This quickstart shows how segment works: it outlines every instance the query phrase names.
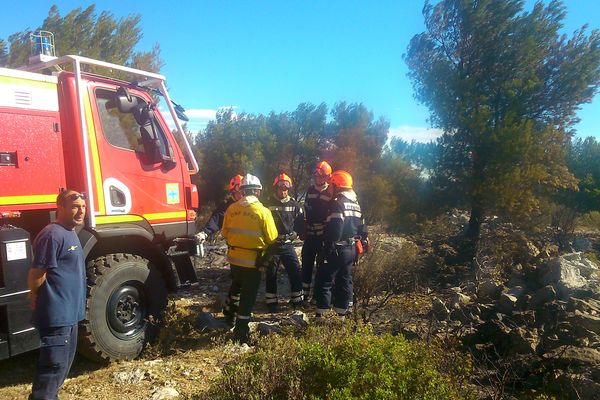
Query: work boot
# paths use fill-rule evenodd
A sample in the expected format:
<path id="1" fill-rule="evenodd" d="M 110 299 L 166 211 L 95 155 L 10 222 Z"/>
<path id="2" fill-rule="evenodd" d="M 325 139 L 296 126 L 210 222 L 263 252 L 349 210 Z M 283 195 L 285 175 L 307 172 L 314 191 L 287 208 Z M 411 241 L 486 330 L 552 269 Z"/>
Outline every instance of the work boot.
<path id="1" fill-rule="evenodd" d="M 249 320 L 240 321 L 242 320 L 236 319 L 235 326 L 233 330 L 233 341 L 242 344 L 249 344 L 250 338 L 249 328 L 248 324 Z"/>
<path id="2" fill-rule="evenodd" d="M 230 328 L 232 328 L 234 326 L 235 322 L 235 317 L 236 316 L 227 314 L 224 318 L 225 322 L 228 326 Z"/>
<path id="3" fill-rule="evenodd" d="M 325 317 L 321 314 L 316 314 L 313 320 L 313 323 L 316 325 L 325 325 L 326 321 Z"/>
<path id="4" fill-rule="evenodd" d="M 290 299 L 289 305 L 295 310 L 302 309 L 306 308 L 306 304 L 305 301 L 302 300 L 293 302 Z"/>

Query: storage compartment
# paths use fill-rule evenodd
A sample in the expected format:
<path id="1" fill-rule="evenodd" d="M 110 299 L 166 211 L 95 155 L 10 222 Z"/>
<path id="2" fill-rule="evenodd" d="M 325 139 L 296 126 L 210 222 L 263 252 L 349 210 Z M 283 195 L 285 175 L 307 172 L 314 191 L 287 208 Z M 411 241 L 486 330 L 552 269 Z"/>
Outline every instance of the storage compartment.
<path id="1" fill-rule="evenodd" d="M 0 187 L 0 209 L 13 210 L 53 207 L 56 196 L 61 188 L 66 187 L 64 170 L 62 140 L 59 128 L 57 112 L 12 109 L 0 107 L 0 152 L 2 156 L 0 164 L 0 175 L 3 183 Z"/>

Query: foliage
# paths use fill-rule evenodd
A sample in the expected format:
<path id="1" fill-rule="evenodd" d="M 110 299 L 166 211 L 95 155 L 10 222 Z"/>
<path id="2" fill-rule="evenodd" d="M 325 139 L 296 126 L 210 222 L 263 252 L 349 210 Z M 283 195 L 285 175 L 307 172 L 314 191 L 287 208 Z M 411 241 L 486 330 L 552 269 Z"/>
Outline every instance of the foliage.
<path id="1" fill-rule="evenodd" d="M 342 102 L 335 105 L 331 111 L 332 121 L 327 121 L 328 110 L 326 104 L 314 105 L 303 102 L 294 112 L 271 113 L 267 116 L 259 115 L 236 114 L 231 110 L 219 111 L 216 120 L 209 123 L 206 129 L 196 136 L 195 149 L 200 165 L 200 175 L 196 178 L 203 201 L 218 202 L 225 194 L 225 185 L 234 174 L 251 172 L 261 178 L 266 196 L 271 193 L 271 178 L 282 172 L 288 173 L 295 183 L 291 194 L 301 200 L 309 185 L 314 166 L 319 159 L 326 159 L 336 169 L 345 169 L 352 173 L 364 216 L 369 223 L 385 222 L 389 225 L 408 224 L 418 208 L 418 197 L 421 181 L 415 168 L 401 158 L 382 151 L 386 142 L 389 123 L 383 119 L 374 120 L 373 114 L 363 104 L 349 104 Z"/>
<path id="2" fill-rule="evenodd" d="M 370 250 L 362 256 L 358 264 L 353 271 L 353 282 L 354 300 L 353 313 L 355 321 L 359 319 L 365 323 L 370 322 L 373 316 L 384 307 L 396 296 L 402 292 L 414 289 L 418 265 L 417 260 L 418 248 L 414 243 L 382 234 L 370 234 Z"/>
<path id="3" fill-rule="evenodd" d="M 281 172 L 287 172 L 295 182 L 291 194 L 301 200 L 310 183 L 314 166 L 319 159 L 326 159 L 334 169 L 345 169 L 352 174 L 365 219 L 369 223 L 383 223 L 387 226 L 409 228 L 415 223 L 416 215 L 426 203 L 422 198 L 423 181 L 418 170 L 403 157 L 390 152 L 383 152 L 390 123 L 383 119 L 375 120 L 372 113 L 364 105 L 339 102 L 331 111 L 332 121 L 327 121 L 328 110 L 326 104 L 314 105 L 303 102 L 294 112 L 271 113 L 267 116 L 259 115 L 236 114 L 231 110 L 219 111 L 216 120 L 209 123 L 206 129 L 196 135 L 195 150 L 198 157 L 201 172 L 196 178 L 202 200 L 217 203 L 225 194 L 225 185 L 234 174 L 251 172 L 261 178 L 265 195 L 270 195 L 272 178 Z"/>
<path id="4" fill-rule="evenodd" d="M 326 146 L 325 132 L 327 108 L 324 104 L 317 106 L 303 102 L 294 112 L 271 113 L 267 116 L 261 115 L 236 114 L 231 110 L 223 110 L 218 113 L 216 120 L 210 122 L 205 130 L 197 135 L 195 145 L 200 161 L 200 187 L 223 188 L 225 183 L 235 174 L 253 173 L 261 178 L 266 195 L 270 193 L 272 179 L 281 172 L 287 172 L 295 182 L 291 193 L 296 197 L 307 190 L 313 167 L 320 158 L 321 149 Z M 200 193 L 202 197 L 212 201 L 219 201 L 224 194 L 224 190 Z M 204 175 L 203 171 L 212 171 Z"/>
<path id="5" fill-rule="evenodd" d="M 567 152 L 567 165 L 579 182 L 578 186 L 579 190 L 573 193 L 565 193 L 563 197 L 567 204 L 580 212 L 586 212 L 594 210 L 600 210 L 600 143 L 593 137 L 589 137 L 585 139 L 579 138 L 572 141 Z"/>
<path id="6" fill-rule="evenodd" d="M 327 328 L 311 327 L 303 337 L 297 338 L 290 336 L 270 336 L 260 341 L 254 351 L 225 366 L 221 378 L 214 383 L 207 398 L 216 399 L 437 399 L 463 399 L 472 397 L 464 387 L 470 370 L 470 360 L 462 356 L 459 361 L 447 362 L 448 354 L 436 345 L 427 346 L 423 343 L 406 341 L 402 336 L 374 335 L 368 328 L 360 328 L 355 331 L 349 327 L 333 331 Z"/>
<path id="7" fill-rule="evenodd" d="M 7 64 L 8 58 L 8 54 L 6 42 L 2 39 L 0 39 L 0 67 L 5 67 Z"/>
<path id="8" fill-rule="evenodd" d="M 444 130 L 444 135 L 437 141 L 442 150 L 432 177 L 440 191 L 464 194 L 464 202 L 471 208 L 470 235 L 478 238 L 480 225 L 486 212 L 504 212 L 517 220 L 523 216 L 537 212 L 542 197 L 561 189 L 574 189 L 576 181 L 565 165 L 562 147 L 567 143 L 571 128 L 577 120 L 575 112 L 580 104 L 591 101 L 600 84 L 600 32 L 594 30 L 586 37 L 585 27 L 575 32 L 571 39 L 558 35 L 565 12 L 561 1 L 554 1 L 546 6 L 539 1 L 530 13 L 523 11 L 524 2 L 520 0 L 494 1 L 442 0 L 434 6 L 427 2 L 424 8 L 426 31 L 413 37 L 405 57 L 418 99 L 429 107 L 433 124 Z"/>
<path id="9" fill-rule="evenodd" d="M 590 230 L 600 230 L 600 211 L 593 211 L 580 215 L 576 220 L 576 227 L 581 229 L 582 228 Z"/>
<path id="10" fill-rule="evenodd" d="M 267 119 L 267 126 L 269 131 L 275 138 L 274 154 L 269 155 L 269 160 L 275 160 L 271 177 L 281 172 L 285 172 L 293 177 L 295 187 L 293 189 L 295 196 L 306 191 L 310 183 L 311 176 L 314 166 L 321 156 L 321 149 L 326 146 L 326 139 L 324 135 L 326 125 L 327 107 L 323 102 L 318 106 L 308 103 L 302 103 L 292 112 L 283 112 L 278 114 L 271 112 Z"/>
<path id="11" fill-rule="evenodd" d="M 408 142 L 400 138 L 392 138 L 390 145 L 391 154 L 392 153 L 400 156 L 415 166 L 422 174 L 430 175 L 434 168 L 436 159 L 439 157 L 438 155 L 440 147 L 434 142 L 423 143 L 414 141 Z"/>
<path id="12" fill-rule="evenodd" d="M 163 356 L 185 350 L 197 344 L 202 337 L 194 327 L 194 324 L 197 317 L 197 310 L 193 310 L 185 305 L 182 301 L 178 302 L 171 300 L 168 304 L 163 316 L 163 320 L 160 322 L 161 326 L 158 337 L 144 352 L 145 357 L 150 358 Z M 155 320 L 150 322 L 157 323 Z"/>
<path id="13" fill-rule="evenodd" d="M 269 181 L 265 177 L 271 176 L 269 169 L 271 162 L 269 155 L 274 154 L 274 139 L 267 130 L 266 119 L 263 115 L 236 114 L 230 109 L 218 111 L 215 121 L 210 121 L 205 131 L 197 135 L 195 144 L 200 154 L 200 174 L 195 178 L 200 190 L 200 198 L 209 201 L 219 202 L 226 192 L 228 183 L 231 177 L 237 174 L 251 173 L 260 177 L 264 187 L 269 187 Z"/>
<path id="14" fill-rule="evenodd" d="M 63 16 L 60 15 L 58 7 L 54 5 L 49 9 L 48 15 L 39 28 L 33 30 L 27 29 L 9 36 L 8 41 L 10 45 L 7 65 L 14 67 L 26 64 L 30 51 L 29 34 L 38 29 L 49 31 L 54 34 L 57 56 L 74 54 L 117 64 L 125 65 L 158 73 L 163 64 L 157 43 L 150 52 L 133 51 L 143 35 L 139 26 L 141 18 L 139 14 L 131 14 L 124 18 L 116 19 L 112 13 L 103 10 L 98 16 L 95 10 L 95 5 L 91 5 L 85 9 L 79 8 L 73 10 Z"/>

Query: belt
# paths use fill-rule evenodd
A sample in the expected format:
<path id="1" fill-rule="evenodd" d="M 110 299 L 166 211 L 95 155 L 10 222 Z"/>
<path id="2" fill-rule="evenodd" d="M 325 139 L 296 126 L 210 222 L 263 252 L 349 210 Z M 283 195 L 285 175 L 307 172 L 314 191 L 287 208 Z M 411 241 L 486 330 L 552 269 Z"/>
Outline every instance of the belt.
<path id="1" fill-rule="evenodd" d="M 342 239 L 344 240 L 334 242 L 334 245 L 339 247 L 346 246 L 350 246 L 355 244 L 355 242 L 354 238 L 349 238 L 347 239 Z"/>

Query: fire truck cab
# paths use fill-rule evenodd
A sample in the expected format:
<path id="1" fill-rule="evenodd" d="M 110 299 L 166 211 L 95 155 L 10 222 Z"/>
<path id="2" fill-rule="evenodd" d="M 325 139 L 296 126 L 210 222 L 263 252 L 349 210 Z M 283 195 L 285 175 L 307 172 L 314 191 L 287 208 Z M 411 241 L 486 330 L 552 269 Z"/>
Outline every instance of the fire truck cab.
<path id="1" fill-rule="evenodd" d="M 197 190 L 189 178 L 199 170 L 179 121 L 183 110 L 171 101 L 162 75 L 77 56 L 43 57 L 23 70 L 0 68 L 0 360 L 38 347 L 39 341 L 36 330 L 31 324 L 28 303 L 27 273 L 32 259 L 32 240 L 39 231 L 54 218 L 56 195 L 62 190 L 73 189 L 86 194 L 87 210 L 85 225 L 77 231 L 86 256 L 88 288 L 85 320 L 80 324 L 80 350 L 97 361 L 135 358 L 155 333 L 167 300 L 167 293 L 183 285 L 196 284 L 197 278 L 190 257 L 195 252 L 195 217 L 198 206 Z M 156 105 L 160 95 L 169 110 L 166 117 Z M 167 117 L 175 126 L 171 132 Z"/>

